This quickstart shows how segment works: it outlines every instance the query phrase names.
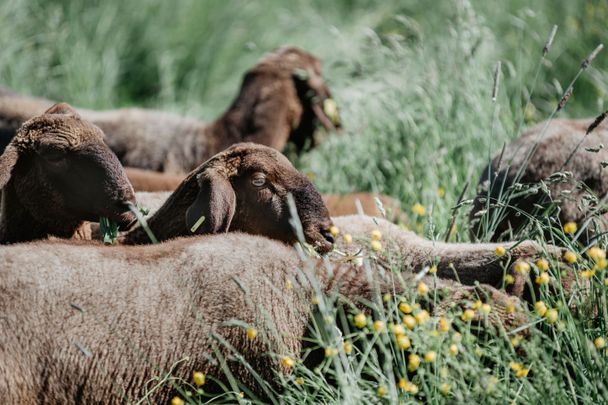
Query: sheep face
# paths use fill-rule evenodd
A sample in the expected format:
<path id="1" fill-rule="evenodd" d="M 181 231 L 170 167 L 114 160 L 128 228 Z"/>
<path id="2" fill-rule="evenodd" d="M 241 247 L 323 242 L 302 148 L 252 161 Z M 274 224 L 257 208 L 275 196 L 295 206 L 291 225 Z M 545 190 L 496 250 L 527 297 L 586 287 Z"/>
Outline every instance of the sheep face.
<path id="1" fill-rule="evenodd" d="M 103 140 L 103 134 L 99 128 L 81 119 L 75 111 L 65 104 L 57 104 L 42 115 L 27 121 L 20 129 L 6 152 L 16 156 L 11 172 L 15 194 L 24 208 L 36 219 L 44 221 L 46 217 L 63 218 L 67 221 L 96 221 L 101 217 L 107 217 L 116 222 L 124 229 L 135 220 L 134 216 L 128 209 L 128 204 L 135 204 L 134 192 L 119 161 Z"/>
<path id="2" fill-rule="evenodd" d="M 313 135 L 316 127 L 319 123 L 328 130 L 341 129 L 341 120 L 335 103 L 322 75 L 322 69 L 321 62 L 313 55 L 301 49 L 293 47 L 285 47 L 276 50 L 263 58 L 248 74 L 256 76 L 269 77 L 271 82 L 276 84 L 276 77 L 283 79 L 283 84 L 275 87 L 285 89 L 279 100 L 292 112 L 290 119 L 291 129 L 288 140 L 294 144 L 299 152 L 308 144 L 315 146 Z"/>
<path id="3" fill-rule="evenodd" d="M 240 143 L 215 156 L 200 167 L 195 176 L 190 176 L 186 183 L 196 181 L 196 186 L 199 190 L 195 200 L 188 209 L 186 215 L 187 226 L 191 228 L 205 215 L 202 225 L 195 230 L 199 233 L 213 233 L 230 231 L 240 231 L 262 235 L 289 243 L 294 243 L 297 239 L 290 222 L 289 195 L 293 197 L 306 241 L 314 246 L 319 252 L 326 252 L 332 249 L 333 240 L 329 232 L 331 220 L 320 195 L 307 177 L 298 172 L 282 154 L 272 148 L 250 143 Z"/>

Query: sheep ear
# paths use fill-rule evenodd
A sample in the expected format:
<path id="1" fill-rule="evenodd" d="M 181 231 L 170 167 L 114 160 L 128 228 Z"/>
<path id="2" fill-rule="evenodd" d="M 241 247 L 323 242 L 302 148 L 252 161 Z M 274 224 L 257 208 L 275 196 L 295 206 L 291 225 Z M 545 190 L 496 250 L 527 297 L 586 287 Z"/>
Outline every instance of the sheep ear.
<path id="1" fill-rule="evenodd" d="M 12 171 L 17 162 L 18 158 L 18 151 L 14 146 L 9 144 L 6 148 L 4 152 L 0 157 L 0 190 L 4 188 L 9 181 L 11 176 Z"/>
<path id="2" fill-rule="evenodd" d="M 209 169 L 202 173 L 199 181 L 200 187 L 198 194 L 194 202 L 186 211 L 186 224 L 189 230 L 193 233 L 216 233 L 227 232 L 229 228 L 235 212 L 236 204 L 236 196 L 231 184 L 226 175 L 219 173 L 217 170 Z"/>
<path id="3" fill-rule="evenodd" d="M 68 104 L 61 102 L 63 103 L 58 103 L 49 108 L 44 114 L 58 114 L 69 115 L 75 117 L 79 117 L 79 113 Z"/>

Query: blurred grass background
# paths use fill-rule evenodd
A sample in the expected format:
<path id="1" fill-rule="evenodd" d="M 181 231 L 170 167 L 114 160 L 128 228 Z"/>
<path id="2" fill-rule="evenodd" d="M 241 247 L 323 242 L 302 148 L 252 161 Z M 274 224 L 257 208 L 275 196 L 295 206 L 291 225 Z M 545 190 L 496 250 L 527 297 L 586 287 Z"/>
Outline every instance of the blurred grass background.
<path id="1" fill-rule="evenodd" d="M 64 100 L 81 107 L 104 108 L 137 105 L 166 109 L 210 121 L 226 108 L 237 91 L 242 73 L 267 51 L 284 44 L 298 45 L 318 55 L 324 62 L 326 76 L 340 106 L 347 131 L 342 136 L 324 140 L 321 147 L 296 162 L 300 169 L 313 174 L 317 185 L 323 192 L 378 191 L 397 197 L 407 209 L 417 201 L 430 208 L 432 225 L 424 228 L 429 237 L 445 231 L 454 204 L 467 179 L 471 182 L 467 196 L 472 196 L 480 172 L 490 153 L 499 152 L 503 141 L 515 136 L 521 120 L 530 125 L 547 117 L 585 56 L 605 38 L 608 3 L 600 0 L 554 0 L 489 2 L 481 0 L 439 0 L 432 3 L 410 0 L 337 0 L 332 2 L 300 0 L 218 1 L 208 0 L 147 1 L 95 0 L 84 2 L 64 0 L 13 0 L 0 3 L 0 83 L 25 93 Z M 594 116 L 605 107 L 608 53 L 603 52 L 576 85 L 565 115 Z M 524 109 L 544 43 L 553 24 L 560 26 L 554 45 L 542 69 L 530 107 Z M 491 103 L 493 72 L 498 61 L 503 62 L 498 102 Z M 467 238 L 462 215 L 458 222 L 457 238 Z"/>

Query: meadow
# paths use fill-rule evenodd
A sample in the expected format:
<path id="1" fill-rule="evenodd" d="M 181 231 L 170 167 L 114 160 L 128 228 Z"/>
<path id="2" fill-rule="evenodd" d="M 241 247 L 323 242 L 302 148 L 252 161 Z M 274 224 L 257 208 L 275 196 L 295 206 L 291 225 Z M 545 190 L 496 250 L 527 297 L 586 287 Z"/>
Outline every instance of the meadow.
<path id="1" fill-rule="evenodd" d="M 296 159 L 297 168 L 310 175 L 321 192 L 374 191 L 398 198 L 409 218 L 402 225 L 432 239 L 443 239 L 455 215 L 450 241 L 470 241 L 467 216 L 480 173 L 491 157 L 524 128 L 551 117 L 573 78 L 573 93 L 559 117 L 594 117 L 607 109 L 608 53 L 605 49 L 579 77 L 581 62 L 607 37 L 608 3 L 601 0 L 473 1 L 355 0 L 261 0 L 254 2 L 231 0 L 124 1 L 6 0 L 0 4 L 0 84 L 28 94 L 44 96 L 83 107 L 104 108 L 138 105 L 163 109 L 210 120 L 224 110 L 236 92 L 243 72 L 266 52 L 284 44 L 297 45 L 318 55 L 324 61 L 324 74 L 340 109 L 345 130 L 339 135 L 325 133 L 319 147 Z M 293 374 L 281 377 L 281 390 L 268 386 L 272 403 L 456 403 L 528 403 L 551 400 L 555 403 L 600 403 L 608 401 L 608 382 L 606 298 L 608 283 L 604 269 L 598 268 L 586 290 L 565 303 L 563 290 L 537 297 L 547 308 L 530 308 L 528 335 L 524 337 L 496 328 L 480 334 L 460 313 L 446 320 L 447 328 L 438 319 L 422 320 L 406 332 L 419 364 L 403 350 L 390 323 L 401 324 L 403 317 L 423 309 L 406 310 L 404 303 L 414 306 L 419 298 L 417 291 L 368 303 L 374 311 L 357 325 L 356 311 L 334 306 L 335 297 L 321 297 L 314 343 L 325 349 L 326 360 L 316 371 L 293 363 Z M 221 397 L 208 398 L 196 382 L 182 382 L 177 403 L 256 401 L 248 390 L 234 382 Z M 578 256 L 572 271 L 586 270 L 598 263 L 558 229 L 556 237 Z M 338 346 L 331 332 L 336 321 L 351 329 Z M 552 46 L 544 56 L 543 49 L 554 24 L 558 27 Z M 531 236 L 544 245 L 545 237 L 537 233 L 517 235 L 520 240 Z M 550 262 L 551 276 L 560 279 L 555 264 Z M 485 240 L 492 230 L 488 228 L 478 239 Z M 456 204 L 468 182 L 462 203 Z M 470 309 L 482 310 L 474 300 Z M 532 271 L 543 271 L 533 264 Z"/>

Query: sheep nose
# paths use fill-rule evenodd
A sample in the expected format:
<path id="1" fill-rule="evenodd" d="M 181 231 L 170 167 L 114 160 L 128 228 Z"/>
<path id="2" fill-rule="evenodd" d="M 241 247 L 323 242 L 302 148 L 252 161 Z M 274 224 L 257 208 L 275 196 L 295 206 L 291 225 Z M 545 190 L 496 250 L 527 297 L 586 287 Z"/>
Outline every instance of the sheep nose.
<path id="1" fill-rule="evenodd" d="M 333 244 L 334 242 L 334 238 L 330 231 L 328 230 L 323 230 L 322 233 L 323 236 L 328 242 Z"/>

